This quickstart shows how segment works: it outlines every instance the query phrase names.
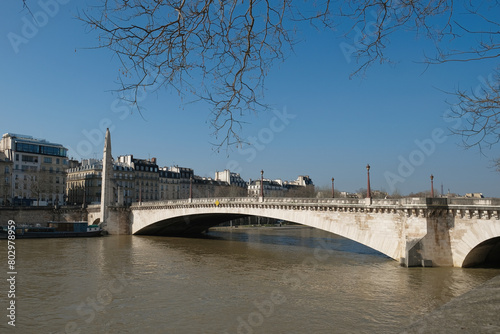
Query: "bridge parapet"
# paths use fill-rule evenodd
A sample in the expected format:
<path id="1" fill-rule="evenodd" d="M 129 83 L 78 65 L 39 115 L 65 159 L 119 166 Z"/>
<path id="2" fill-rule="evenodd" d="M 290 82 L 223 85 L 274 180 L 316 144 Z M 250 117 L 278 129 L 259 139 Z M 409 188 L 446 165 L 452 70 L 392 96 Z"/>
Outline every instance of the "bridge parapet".
<path id="1" fill-rule="evenodd" d="M 236 198 L 225 197 L 221 198 L 201 198 L 144 202 L 131 204 L 131 210 L 173 207 L 230 206 L 251 205 L 255 207 L 282 206 L 284 209 L 292 207 L 302 207 L 313 208 L 328 207 L 336 210 L 336 208 L 346 208 L 350 209 L 359 208 L 355 211 L 380 212 L 395 210 L 401 211 L 411 214 L 419 213 L 423 211 L 428 211 L 434 213 L 438 212 L 444 214 L 469 211 L 473 213 L 477 211 L 480 216 L 482 211 L 488 211 L 490 216 L 499 214 L 500 206 L 500 199 L 480 199 L 458 198 L 412 198 L 390 199 L 374 199 L 368 203 L 366 199 L 350 198 L 330 198 L 326 199 L 308 198 L 292 198 L 272 197 L 261 199 L 254 197 L 238 197 Z"/>
<path id="2" fill-rule="evenodd" d="M 496 206 L 500 207 L 500 199 L 498 198 L 449 198 L 448 201 L 448 205 L 452 206 L 456 205 L 465 206 Z"/>
<path id="3" fill-rule="evenodd" d="M 407 217 L 415 217 L 430 218 L 434 217 L 470 219 L 491 219 L 498 220 L 500 216 L 500 199 L 447 198 L 412 198 L 390 199 L 374 199 L 368 202 L 364 199 L 354 198 L 296 198 L 270 197 L 262 199 L 254 197 L 239 197 L 233 198 L 225 197 L 223 198 L 201 198 L 133 203 L 131 209 L 136 210 L 207 208 L 240 208 L 318 211 L 375 213 L 384 214 L 397 214 Z"/>
<path id="4" fill-rule="evenodd" d="M 224 197 L 222 198 L 201 198 L 173 200 L 161 201 L 155 201 L 136 203 L 132 203 L 131 208 L 137 208 L 147 206 L 164 206 L 184 204 L 190 204 L 194 205 L 201 204 L 213 204 L 217 201 L 221 203 L 244 203 L 267 204 L 290 204 L 339 205 L 359 205 L 366 206 L 366 199 L 350 198 L 332 198 L 328 199 L 306 198 L 296 198 L 274 197 L 265 198 L 262 200 L 255 197 L 240 197 L 236 198 Z M 378 206 L 401 206 L 400 200 L 396 199 L 376 199 L 369 205 Z"/>

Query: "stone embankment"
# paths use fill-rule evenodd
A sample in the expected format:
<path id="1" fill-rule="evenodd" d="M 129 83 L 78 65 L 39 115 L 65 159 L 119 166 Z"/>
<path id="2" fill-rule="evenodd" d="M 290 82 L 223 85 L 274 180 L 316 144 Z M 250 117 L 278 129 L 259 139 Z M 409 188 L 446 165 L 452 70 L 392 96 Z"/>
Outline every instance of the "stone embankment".
<path id="1" fill-rule="evenodd" d="M 87 221 L 87 211 L 79 206 L 49 207 L 38 207 L 0 207 L 0 225 L 7 225 L 8 220 L 14 220 L 19 225 L 28 224 L 45 223 L 49 221 Z"/>

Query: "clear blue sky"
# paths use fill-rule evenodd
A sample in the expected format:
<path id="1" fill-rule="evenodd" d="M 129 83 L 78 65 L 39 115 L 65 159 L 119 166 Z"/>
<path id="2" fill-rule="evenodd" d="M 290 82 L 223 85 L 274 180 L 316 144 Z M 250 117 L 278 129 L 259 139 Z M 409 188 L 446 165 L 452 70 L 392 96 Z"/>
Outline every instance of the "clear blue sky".
<path id="1" fill-rule="evenodd" d="M 500 174 L 491 168 L 491 159 L 500 156 L 500 145 L 482 155 L 476 149 L 465 150 L 459 146 L 461 138 L 448 135 L 450 125 L 442 118 L 448 108 L 447 99 L 453 102 L 452 97 L 442 93 L 457 88 L 474 88 L 499 65 L 494 61 L 433 66 L 427 69 L 420 62 L 428 42 L 403 34 L 394 39 L 387 50 L 396 62 L 391 65 L 375 65 L 369 68 L 365 77 L 348 78 L 356 68 L 355 60 L 349 61 L 341 52 L 340 43 L 353 43 L 335 33 L 308 29 L 301 34 L 302 41 L 285 62 L 273 66 L 265 83 L 265 101 L 275 107 L 276 111 L 249 116 L 242 134 L 244 138 L 257 137 L 257 145 L 239 150 L 215 152 L 209 124 L 210 107 L 202 103 L 184 104 L 177 95 L 165 90 L 146 93 L 144 118 L 136 112 L 131 113 L 112 91 L 117 88 L 119 62 L 109 50 L 87 49 L 97 44 L 96 36 L 74 17 L 85 6 L 82 1 L 71 1 L 59 7 L 37 31 L 24 31 L 27 22 L 33 19 L 18 0 L 0 2 L 0 108 L 1 112 L 0 131 L 27 134 L 62 144 L 69 148 L 69 156 L 77 158 L 102 157 L 103 137 L 106 125 L 111 127 L 113 156 L 131 154 L 139 158 L 157 157 L 160 166 L 178 165 L 193 168 L 197 175 L 213 177 L 215 171 L 229 167 L 246 179 L 259 177 L 262 168 L 267 178 L 291 180 L 300 175 L 309 175 L 317 186 L 329 186 L 334 176 L 336 189 L 350 191 L 366 187 L 366 163 L 371 165 L 372 188 L 393 192 L 395 188 L 403 194 L 430 189 L 430 174 L 435 175 L 435 188 L 458 193 L 481 192 L 488 196 L 500 197 Z M 29 37 L 15 50 L 8 37 L 9 33 Z M 29 1 L 33 13 L 44 12 L 37 1 Z"/>

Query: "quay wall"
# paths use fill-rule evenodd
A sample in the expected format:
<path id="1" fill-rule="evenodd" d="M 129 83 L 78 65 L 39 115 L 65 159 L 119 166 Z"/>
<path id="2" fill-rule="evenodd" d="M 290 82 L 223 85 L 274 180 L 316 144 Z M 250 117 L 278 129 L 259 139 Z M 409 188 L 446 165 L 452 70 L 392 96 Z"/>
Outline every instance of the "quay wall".
<path id="1" fill-rule="evenodd" d="M 0 226 L 7 225 L 9 220 L 14 220 L 17 225 L 26 224 L 30 224 L 45 223 L 49 221 L 87 221 L 87 211 L 79 206 L 63 206 L 58 208 L 52 207 L 0 207 Z"/>

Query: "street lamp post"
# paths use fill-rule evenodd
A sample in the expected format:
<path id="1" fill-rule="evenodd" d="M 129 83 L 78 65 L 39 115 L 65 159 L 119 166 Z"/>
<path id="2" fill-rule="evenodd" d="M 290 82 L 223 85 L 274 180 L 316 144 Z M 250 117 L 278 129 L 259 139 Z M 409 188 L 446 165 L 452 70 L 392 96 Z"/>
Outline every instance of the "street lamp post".
<path id="1" fill-rule="evenodd" d="M 139 184 L 139 203 L 143 204 L 142 203 L 142 180 Z"/>
<path id="2" fill-rule="evenodd" d="M 334 180 L 333 176 L 331 180 L 332 182 L 332 198 L 334 198 Z"/>
<path id="3" fill-rule="evenodd" d="M 189 195 L 189 199 L 192 200 L 192 183 L 193 179 L 191 175 L 190 177 L 190 182 Z"/>
<path id="4" fill-rule="evenodd" d="M 262 169 L 261 172 L 261 176 L 260 191 L 260 196 L 263 200 L 264 196 L 264 190 L 263 186 L 264 188 L 263 181 L 263 175 L 264 171 Z"/>
<path id="5" fill-rule="evenodd" d="M 434 194 L 433 181 L 434 177 L 431 173 L 430 180 L 431 178 L 431 198 L 435 197 L 434 196 Z"/>
<path id="6" fill-rule="evenodd" d="M 371 194 L 370 183 L 370 172 L 369 174 L 370 169 L 370 165 L 368 163 L 366 167 L 367 171 L 367 197 L 365 197 L 370 199 L 372 198 Z"/>

